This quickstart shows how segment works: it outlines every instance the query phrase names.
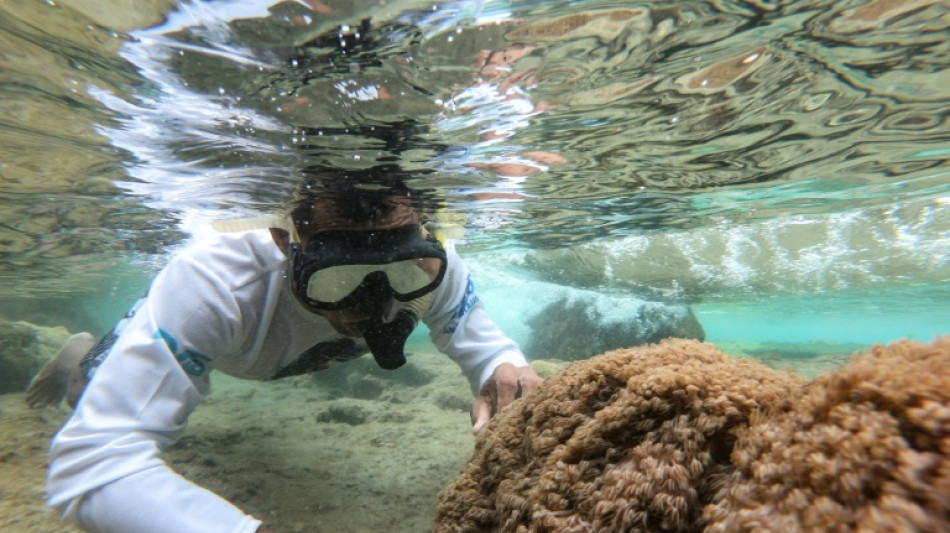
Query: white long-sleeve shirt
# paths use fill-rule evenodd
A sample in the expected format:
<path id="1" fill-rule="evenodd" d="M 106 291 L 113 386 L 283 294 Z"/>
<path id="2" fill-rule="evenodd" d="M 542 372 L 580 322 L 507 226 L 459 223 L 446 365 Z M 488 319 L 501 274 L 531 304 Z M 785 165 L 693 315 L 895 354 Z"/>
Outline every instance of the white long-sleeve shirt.
<path id="1" fill-rule="evenodd" d="M 156 277 L 146 297 L 134 309 L 112 347 L 96 370 L 73 415 L 52 441 L 48 486 L 49 503 L 67 520 L 89 530 L 106 532 L 251 533 L 261 523 L 220 497 L 177 475 L 160 458 L 160 451 L 177 440 L 189 416 L 209 390 L 209 374 L 212 368 L 240 378 L 267 380 L 324 365 L 322 346 L 355 345 L 334 330 L 325 319 L 304 308 L 292 294 L 287 279 L 287 260 L 265 229 L 236 234 L 222 234 L 213 241 L 184 250 Z M 423 317 L 436 347 L 459 364 L 476 394 L 498 365 L 507 362 L 520 366 L 528 364 L 517 346 L 492 322 L 476 296 L 466 268 L 455 252 L 449 252 L 446 275 Z"/>

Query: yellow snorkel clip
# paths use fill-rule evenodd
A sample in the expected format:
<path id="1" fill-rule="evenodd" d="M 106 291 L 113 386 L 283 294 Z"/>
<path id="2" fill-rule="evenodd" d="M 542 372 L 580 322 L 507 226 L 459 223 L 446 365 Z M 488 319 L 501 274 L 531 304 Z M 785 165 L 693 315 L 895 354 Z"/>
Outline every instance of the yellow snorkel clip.
<path id="1" fill-rule="evenodd" d="M 241 219 L 234 219 L 216 220 L 212 222 L 212 228 L 221 233 L 234 233 L 273 228 L 283 229 L 290 234 L 290 241 L 294 243 L 299 243 L 300 241 L 296 228 L 289 216 L 283 215 L 273 214 Z"/>
<path id="2" fill-rule="evenodd" d="M 433 235 L 442 245 L 448 249 L 454 242 L 464 240 L 465 234 L 465 225 L 466 218 L 464 214 L 454 213 L 449 213 L 444 210 L 439 210 L 435 215 L 425 220 L 423 225 L 427 231 Z"/>

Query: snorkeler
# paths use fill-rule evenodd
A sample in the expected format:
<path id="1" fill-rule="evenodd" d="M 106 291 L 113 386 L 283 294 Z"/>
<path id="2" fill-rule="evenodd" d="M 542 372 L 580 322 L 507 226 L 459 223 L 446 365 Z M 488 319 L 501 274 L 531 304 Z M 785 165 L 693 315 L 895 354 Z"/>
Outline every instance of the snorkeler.
<path id="1" fill-rule="evenodd" d="M 90 531 L 179 532 L 265 532 L 263 524 L 227 501 L 176 474 L 160 458 L 160 451 L 177 440 L 190 414 L 209 391 L 212 368 L 243 379 L 270 380 L 317 371 L 370 352 L 382 368 L 396 368 L 405 363 L 404 344 L 420 319 L 428 325 L 434 345 L 460 365 L 476 396 L 471 412 L 473 431 L 479 432 L 492 416 L 516 398 L 528 394 L 540 381 L 515 343 L 499 331 L 478 299 L 466 268 L 458 256 L 425 231 L 408 189 L 402 186 L 374 190 L 328 187 L 317 179 L 304 188 L 289 217 L 261 229 L 223 233 L 176 256 L 155 279 L 147 294 L 114 329 L 80 358 L 75 355 L 92 345 L 88 335 L 75 336 L 33 383 L 28 399 L 33 405 L 58 404 L 67 391 L 63 380 L 73 379 L 70 401 L 76 401 L 74 414 L 54 438 L 51 446 L 48 485 L 49 504 L 59 510 L 66 520 Z"/>

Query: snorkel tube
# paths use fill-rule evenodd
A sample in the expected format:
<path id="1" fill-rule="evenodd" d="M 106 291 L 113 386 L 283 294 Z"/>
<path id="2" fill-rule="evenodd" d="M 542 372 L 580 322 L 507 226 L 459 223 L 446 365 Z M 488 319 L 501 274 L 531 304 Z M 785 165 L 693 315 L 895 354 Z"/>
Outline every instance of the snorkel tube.
<path id="1" fill-rule="evenodd" d="M 369 326 L 362 333 L 369 349 L 378 365 L 383 369 L 392 370 L 399 368 L 406 363 L 406 358 L 404 353 L 405 343 L 418 324 L 422 314 L 429 305 L 432 298 L 432 292 L 426 295 L 406 303 L 404 308 L 400 309 L 393 320 L 389 322 L 383 322 L 381 314 L 374 314 Z"/>

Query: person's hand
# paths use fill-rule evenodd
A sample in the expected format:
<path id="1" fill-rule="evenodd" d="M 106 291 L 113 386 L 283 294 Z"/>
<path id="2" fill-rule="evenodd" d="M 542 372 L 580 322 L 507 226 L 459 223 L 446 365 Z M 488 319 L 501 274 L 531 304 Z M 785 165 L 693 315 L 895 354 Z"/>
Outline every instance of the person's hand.
<path id="1" fill-rule="evenodd" d="M 510 363 L 503 363 L 496 368 L 490 378 L 486 381 L 473 405 L 470 413 L 473 426 L 473 432 L 477 436 L 492 417 L 517 398 L 525 396 L 543 381 L 535 372 L 531 366 L 516 367 Z"/>

